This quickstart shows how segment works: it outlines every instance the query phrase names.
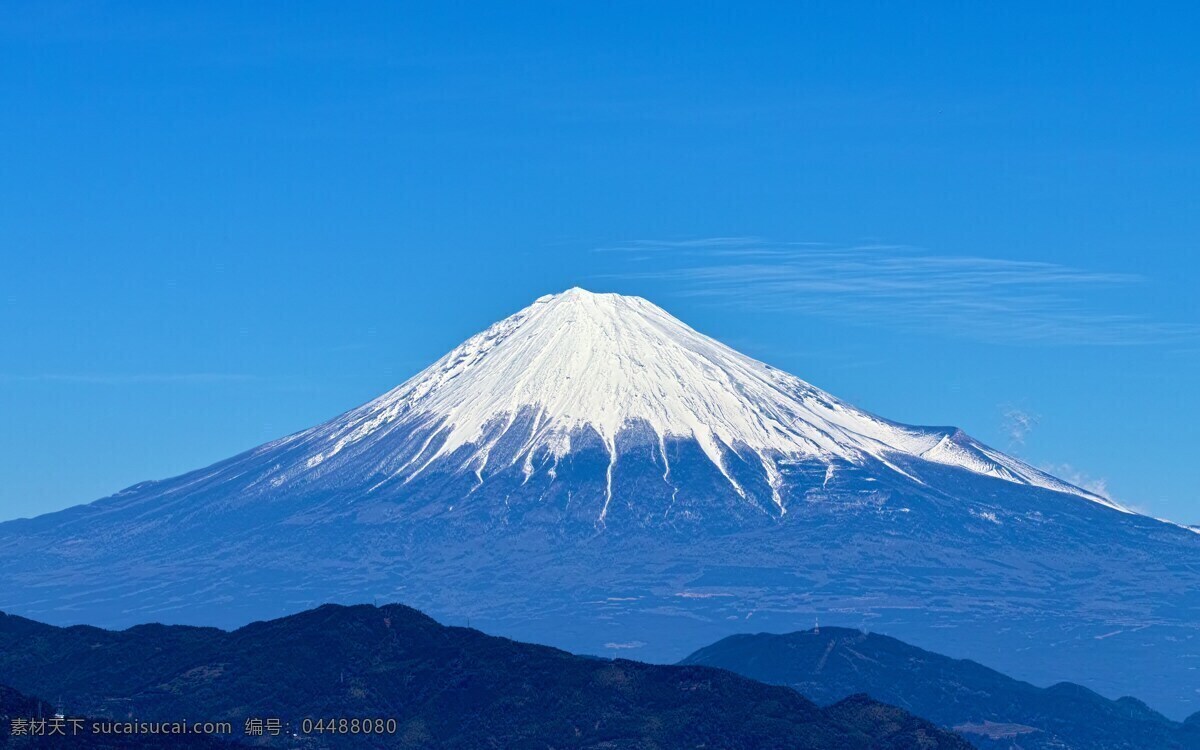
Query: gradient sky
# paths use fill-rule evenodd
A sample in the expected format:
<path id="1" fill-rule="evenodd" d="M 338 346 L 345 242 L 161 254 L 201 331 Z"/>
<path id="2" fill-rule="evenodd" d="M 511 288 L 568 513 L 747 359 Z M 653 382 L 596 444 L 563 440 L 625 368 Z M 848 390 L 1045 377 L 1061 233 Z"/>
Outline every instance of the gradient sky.
<path id="1" fill-rule="evenodd" d="M 1200 438 L 1200 258 L 1200 58 L 1195 51 L 1196 4 L 1130 4 L 1123 13 L 1088 4 L 866 3 L 466 3 L 54 3 L 6 3 L 0 29 L 0 520 L 94 500 L 143 479 L 169 477 L 326 419 L 399 383 L 471 334 L 544 294 L 575 286 L 647 296 L 698 329 L 872 411 L 909 423 L 959 425 L 980 439 L 1157 516 L 1200 523 L 1194 475 Z"/>

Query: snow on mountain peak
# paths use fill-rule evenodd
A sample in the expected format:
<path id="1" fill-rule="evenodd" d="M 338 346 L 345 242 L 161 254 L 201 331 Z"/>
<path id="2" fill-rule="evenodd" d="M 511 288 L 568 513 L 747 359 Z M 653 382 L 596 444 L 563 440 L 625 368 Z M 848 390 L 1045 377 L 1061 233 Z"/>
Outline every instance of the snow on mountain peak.
<path id="1" fill-rule="evenodd" d="M 892 460 L 899 453 L 1011 481 L 1095 497 L 976 442 L 954 429 L 909 427 L 865 413 L 795 377 L 746 356 L 696 331 L 643 298 L 616 294 L 596 294 L 577 287 L 539 298 L 530 306 L 476 334 L 416 376 L 381 397 L 320 428 L 331 444 L 309 461 L 318 463 L 352 443 L 367 439 L 382 426 L 399 419 L 442 419 L 444 439 L 438 448 L 405 469 L 412 475 L 465 445 L 478 446 L 468 463 L 478 474 L 488 462 L 487 428 L 500 420 L 511 424 L 522 411 L 536 414 L 533 433 L 522 453 L 528 462 L 536 449 L 547 449 L 557 457 L 570 452 L 572 431 L 585 426 L 596 431 L 610 452 L 609 495 L 618 431 L 634 423 L 649 426 L 661 443 L 668 437 L 694 439 L 740 495 L 744 493 L 725 465 L 727 452 L 756 456 L 773 488 L 779 483 L 779 459 L 804 457 L 860 463 L 870 456 L 905 474 Z M 777 491 L 773 499 L 786 513 Z"/>

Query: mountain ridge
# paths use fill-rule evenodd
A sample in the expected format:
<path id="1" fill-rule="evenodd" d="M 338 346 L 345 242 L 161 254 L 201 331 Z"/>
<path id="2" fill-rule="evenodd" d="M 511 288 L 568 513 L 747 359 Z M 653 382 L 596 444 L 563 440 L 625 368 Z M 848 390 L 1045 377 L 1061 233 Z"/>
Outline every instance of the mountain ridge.
<path id="1" fill-rule="evenodd" d="M 318 747 L 483 748 L 693 748 L 850 748 L 967 750 L 967 742 L 907 713 L 857 695 L 823 709 L 787 689 L 764 685 L 723 670 L 585 658 L 551 648 L 487 635 L 468 628 L 445 626 L 409 606 L 329 605 L 279 619 L 252 623 L 230 632 L 184 626 L 142 625 L 116 632 L 90 627 L 58 628 L 10 615 L 0 615 L 0 680 L 31 692 L 55 690 L 71 710 L 105 716 L 130 714 L 146 720 L 229 721 L 239 728 L 248 716 L 275 717 L 294 731 L 305 720 L 335 717 L 394 719 L 397 730 L 372 735 L 316 736 Z M 285 735 L 267 746 L 292 746 Z"/>
<path id="2" fill-rule="evenodd" d="M 1164 750 L 1200 747 L 1200 726 L 1171 721 L 1132 696 L 1110 700 L 1084 687 L 1063 681 L 1043 688 L 1010 677 L 971 660 L 949 658 L 886 636 L 848 628 L 824 627 L 784 634 L 761 633 L 733 635 L 692 654 L 679 663 L 720 667 L 771 684 L 787 685 L 821 705 L 858 693 L 869 693 L 878 700 L 901 707 L 947 728 L 953 728 L 983 750 L 1007 750 L 1015 742 L 1028 750 Z"/>

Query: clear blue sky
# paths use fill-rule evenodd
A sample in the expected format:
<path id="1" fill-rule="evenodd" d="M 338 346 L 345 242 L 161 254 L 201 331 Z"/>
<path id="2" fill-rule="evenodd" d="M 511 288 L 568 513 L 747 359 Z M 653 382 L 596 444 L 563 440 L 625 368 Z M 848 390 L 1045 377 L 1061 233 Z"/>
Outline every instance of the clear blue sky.
<path id="1" fill-rule="evenodd" d="M 0 32 L 0 519 L 30 515 L 96 499 L 142 479 L 168 477 L 326 419 L 395 385 L 477 330 L 544 294 L 575 285 L 647 296 L 699 329 L 873 411 L 906 422 L 959 425 L 984 440 L 1081 482 L 1103 482 L 1116 499 L 1164 517 L 1200 523 L 1194 470 L 1200 439 L 1200 259 L 1200 60 L 1193 38 L 1200 19 L 1195 3 L 1114 4 L 844 3 L 430 3 L 54 3 L 7 3 Z"/>

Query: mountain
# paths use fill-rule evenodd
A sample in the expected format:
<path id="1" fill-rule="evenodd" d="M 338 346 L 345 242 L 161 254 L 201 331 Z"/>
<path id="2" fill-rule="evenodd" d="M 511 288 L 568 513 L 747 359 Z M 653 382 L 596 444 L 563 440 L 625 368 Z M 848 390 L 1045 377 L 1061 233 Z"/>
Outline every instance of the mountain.
<path id="1" fill-rule="evenodd" d="M 0 684 L 0 747 L 15 750 L 167 750 L 175 748 L 186 750 L 237 750 L 248 746 L 206 736 L 187 735 L 135 734 L 131 735 L 99 733 L 95 731 L 94 719 L 75 716 L 63 716 L 63 721 L 52 729 L 43 726 L 34 734 L 27 722 L 21 729 L 13 730 L 14 719 L 17 723 L 45 720 L 54 725 L 55 709 L 43 701 L 26 696 L 11 688 Z"/>
<path id="2" fill-rule="evenodd" d="M 1132 697 L 1112 701 L 1076 684 L 1060 683 L 1044 689 L 1016 680 L 972 661 L 953 659 L 914 647 L 890 637 L 841 628 L 822 628 L 783 635 L 745 634 L 731 636 L 690 655 L 681 664 L 720 667 L 766 683 L 789 686 L 819 704 L 832 703 L 861 692 L 957 731 L 982 750 L 1007 750 L 1015 743 L 1026 750 L 1175 750 L 1200 748 L 1200 726 L 1173 722 Z"/>
<path id="3" fill-rule="evenodd" d="M 73 710 L 99 715 L 136 716 L 144 720 L 227 721 L 240 728 L 249 716 L 277 718 L 294 731 L 307 718 L 394 718 L 396 730 L 379 734 L 311 735 L 318 747 L 470 748 L 781 748 L 967 749 L 965 740 L 899 710 L 857 695 L 824 710 L 787 688 L 764 685 L 723 670 L 601 660 L 485 635 L 472 629 L 442 626 L 419 612 L 403 606 L 329 606 L 229 632 L 209 628 L 145 625 L 118 632 L 88 627 L 56 628 L 13 616 L 0 616 L 0 679 L 30 691 L 59 695 Z M 293 746 L 285 736 L 273 746 Z"/>
<path id="4" fill-rule="evenodd" d="M 574 290 L 543 298 L 471 338 L 401 386 L 330 421 L 180 477 L 138 484 L 103 500 L 44 516 L 0 524 L 0 608 L 51 622 L 125 626 L 149 620 L 230 627 L 331 602 L 404 601 L 447 621 L 580 652 L 673 662 L 706 643 L 748 629 L 790 631 L 822 621 L 884 632 L 956 656 L 974 658 L 1036 683 L 1073 680 L 1107 695 L 1138 694 L 1170 716 L 1196 711 L 1195 673 L 1200 653 L 1200 534 L 1136 514 L 986 446 L 953 427 L 912 427 L 877 417 L 696 332 L 644 299 Z"/>

